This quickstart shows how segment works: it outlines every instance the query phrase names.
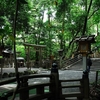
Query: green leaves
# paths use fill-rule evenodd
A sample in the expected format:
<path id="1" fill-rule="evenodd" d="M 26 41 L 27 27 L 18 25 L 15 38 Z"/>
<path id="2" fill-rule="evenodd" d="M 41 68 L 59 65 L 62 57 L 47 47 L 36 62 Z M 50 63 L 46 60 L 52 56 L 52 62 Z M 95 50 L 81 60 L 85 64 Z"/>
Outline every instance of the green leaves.
<path id="1" fill-rule="evenodd" d="M 0 29 L 0 35 L 5 32 L 4 29 Z"/>
<path id="2" fill-rule="evenodd" d="M 29 3 L 24 0 L 19 0 L 20 3 L 24 4 L 28 4 Z"/>
<path id="3" fill-rule="evenodd" d="M 100 0 L 94 0 L 94 4 L 93 7 L 96 8 L 100 8 Z"/>
<path id="4" fill-rule="evenodd" d="M 15 40 L 13 36 L 14 35 L 9 35 L 9 37 L 12 41 L 16 41 Z"/>
<path id="5" fill-rule="evenodd" d="M 7 37 L 11 37 L 12 38 L 9 39 L 14 40 L 12 37 L 12 32 L 11 31 L 10 26 L 6 25 L 4 28 L 0 29 L 0 39 L 4 39 L 2 38 L 9 36 Z"/>
<path id="6" fill-rule="evenodd" d="M 49 49 L 50 49 L 51 45 L 53 46 L 53 44 L 58 46 L 57 48 L 59 48 L 59 42 L 60 44 L 61 39 L 63 40 L 65 44 L 63 45 L 68 45 L 68 43 L 72 40 L 74 36 L 79 35 L 81 35 L 84 23 L 84 19 L 86 15 L 85 10 L 85 6 L 86 6 L 84 2 L 86 2 L 83 0 L 18 0 L 19 5 L 17 22 L 16 27 L 17 35 L 21 35 L 22 33 L 26 35 L 26 32 L 29 38 L 30 35 L 30 38 L 31 43 L 37 43 L 34 41 L 39 41 L 38 43 L 42 44 L 41 43 L 41 41 L 46 44 L 46 42 Z M 0 17 L 0 28 L 3 28 L 1 29 L 0 30 L 0 38 L 3 38 L 3 36 L 8 37 L 12 40 L 14 41 L 13 35 L 12 35 L 14 15 L 15 11 L 15 5 L 17 0 L 1 0 L 0 5 L 1 6 L 0 11 L 0 15 L 4 17 L 5 18 Z M 92 25 L 96 24 L 95 25 L 100 23 L 100 11 L 97 11 L 100 5 L 100 0 L 94 0 L 90 14 L 91 19 L 88 19 L 88 27 L 87 36 L 90 31 L 90 34 L 96 31 L 94 26 Z M 89 5 L 89 0 L 88 0 L 87 4 L 87 8 Z M 54 41 L 52 45 L 52 40 Z M 28 38 L 27 39 L 26 41 L 30 39 Z M 37 39 L 36 37 L 37 34 Z M 55 6 L 56 4 L 56 8 Z M 45 42 L 43 42 L 44 40 Z"/>

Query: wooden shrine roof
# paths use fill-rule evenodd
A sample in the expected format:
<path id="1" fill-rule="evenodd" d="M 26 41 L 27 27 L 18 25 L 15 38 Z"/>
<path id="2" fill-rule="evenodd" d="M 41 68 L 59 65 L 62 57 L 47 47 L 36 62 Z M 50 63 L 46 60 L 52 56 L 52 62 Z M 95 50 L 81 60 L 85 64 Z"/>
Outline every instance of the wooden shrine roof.
<path id="1" fill-rule="evenodd" d="M 95 43 L 95 38 L 94 40 L 95 35 L 92 35 L 88 36 L 76 37 L 75 41 L 77 42 L 82 41 L 87 41 L 93 43 Z"/>

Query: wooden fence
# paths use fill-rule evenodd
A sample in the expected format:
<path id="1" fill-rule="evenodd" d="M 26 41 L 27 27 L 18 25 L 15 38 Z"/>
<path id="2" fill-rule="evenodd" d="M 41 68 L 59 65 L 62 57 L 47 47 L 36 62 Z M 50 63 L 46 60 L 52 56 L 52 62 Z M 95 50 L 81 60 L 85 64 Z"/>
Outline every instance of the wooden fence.
<path id="1" fill-rule="evenodd" d="M 61 89 L 60 98 L 63 99 L 64 99 L 68 97 L 77 97 L 78 100 L 82 100 L 83 96 L 83 88 L 82 79 L 71 79 L 69 80 L 60 80 L 61 87 L 58 87 Z M 73 91 L 67 91 L 63 93 L 63 89 L 65 89 L 65 88 L 69 90 L 71 90 Z M 65 85 L 62 84 L 65 83 Z M 73 89 L 74 90 L 72 90 L 72 89 Z"/>
<path id="2" fill-rule="evenodd" d="M 52 82 L 53 76 L 51 75 L 29 75 L 27 76 L 20 77 L 20 86 L 17 91 L 16 94 L 20 94 L 19 95 L 20 100 L 32 100 L 34 97 L 34 100 L 41 100 L 46 98 L 50 99 L 51 98 L 55 96 L 53 96 L 55 91 L 56 90 L 52 89 L 52 86 L 56 85 L 55 84 L 53 80 Z M 32 79 L 37 78 L 45 78 L 43 77 L 48 78 L 50 78 L 51 81 L 44 83 L 40 83 L 36 84 L 28 85 L 28 79 L 30 79 L 34 78 Z M 8 97 L 11 97 L 13 95 L 14 91 L 15 90 L 11 90 L 7 92 L 7 94 L 6 92 L 4 96 L 1 96 L 0 100 L 9 100 Z M 0 86 L 1 85 L 7 84 L 12 82 L 16 82 L 16 78 L 14 78 L 7 81 L 4 81 L 0 82 Z M 36 90 L 36 94 L 31 95 L 29 94 L 29 90 L 31 90 L 34 89 Z M 48 92 L 46 92 L 44 91 L 46 86 L 47 88 L 48 86 Z"/>
<path id="3" fill-rule="evenodd" d="M 88 74 L 83 74 L 83 75 L 82 79 L 64 80 L 59 80 L 59 73 L 58 75 L 57 71 L 52 71 L 54 72 L 50 72 L 52 73 L 48 75 L 47 74 L 45 75 L 41 74 L 43 75 L 33 75 L 23 76 L 19 78 L 20 82 L 20 86 L 18 87 L 16 93 L 13 88 L 13 90 L 9 90 L 9 91 L 5 93 L 6 94 L 2 96 L 1 95 L 0 100 L 9 100 L 9 97 L 14 97 L 14 94 L 19 94 L 19 99 L 16 100 L 63 100 L 64 100 L 69 97 L 77 97 L 78 100 L 89 100 L 89 81 L 87 75 Z M 45 78 L 50 80 L 44 83 L 40 83 L 42 82 L 35 84 L 31 84 L 31 86 L 28 82 L 29 79 L 33 79 L 34 80 L 35 78 L 39 78 L 40 79 Z M 69 89 L 75 88 L 79 88 L 79 92 L 76 92 L 72 93 L 68 91 L 68 94 L 67 92 L 63 93 L 63 89 L 68 89 L 66 88 L 71 88 Z M 0 86 L 6 84 L 13 83 L 11 82 L 16 82 L 16 78 L 12 78 L 12 79 L 5 81 L 0 82 Z M 71 82 L 71 83 L 75 82 L 75 81 L 79 83 L 73 84 L 75 85 L 71 84 L 73 85 L 67 85 L 67 86 L 63 84 L 63 83 L 67 84 L 64 82 Z M 33 89 L 37 90 L 35 94 L 30 94 L 29 91 Z M 46 93 L 45 89 L 47 86 L 48 90 Z M 15 100 L 17 99 L 13 99 Z"/>

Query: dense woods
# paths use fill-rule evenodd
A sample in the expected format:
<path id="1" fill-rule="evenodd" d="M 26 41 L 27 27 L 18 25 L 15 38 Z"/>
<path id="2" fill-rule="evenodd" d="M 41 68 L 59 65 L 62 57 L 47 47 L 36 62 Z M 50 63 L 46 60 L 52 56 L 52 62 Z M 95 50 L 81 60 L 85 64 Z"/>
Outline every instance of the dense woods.
<path id="1" fill-rule="evenodd" d="M 1 0 L 0 3 L 0 44 L 3 45 L 8 45 L 12 47 L 13 49 L 13 41 L 17 40 L 16 41 L 17 50 L 20 48 L 18 47 L 22 48 L 24 42 L 26 42 L 39 45 L 46 45 L 46 51 L 45 55 L 47 56 L 52 55 L 57 56 L 58 52 L 56 52 L 60 49 L 64 49 L 64 54 L 67 58 L 77 51 L 77 47 L 74 41 L 74 39 L 78 36 L 87 35 L 95 35 L 96 37 L 96 43 L 92 46 L 92 50 L 93 49 L 97 48 L 99 51 L 100 32 L 99 28 L 100 24 L 100 0 L 38 0 Z M 16 21 L 16 38 L 14 38 L 14 24 L 15 14 L 17 17 L 15 23 Z M 16 14 L 16 1 L 18 4 L 17 15 Z"/>
<path id="2" fill-rule="evenodd" d="M 9 47 L 13 52 L 14 58 L 13 62 L 14 60 L 16 76 L 18 87 L 19 89 L 19 84 L 20 84 L 19 80 L 18 65 L 16 52 L 21 52 L 20 57 L 24 57 L 22 58 L 25 59 L 26 67 L 29 68 L 28 66 L 31 66 L 31 61 L 34 60 L 34 65 L 40 64 L 39 65 L 34 67 L 39 67 L 43 66 L 45 68 L 50 67 L 52 66 L 54 56 L 56 59 L 56 61 L 59 60 L 59 64 L 60 68 L 63 66 L 66 59 L 72 57 L 73 54 L 77 54 L 78 48 L 77 44 L 75 42 L 75 38 L 78 37 L 84 36 L 95 35 L 95 39 L 96 43 L 95 43 L 91 46 L 91 50 L 95 52 L 97 51 L 100 56 L 100 48 L 99 50 L 100 44 L 100 28 L 99 30 L 100 24 L 100 0 L 0 0 L 0 56 L 2 60 L 1 53 L 3 47 Z M 97 99 L 99 95 L 98 89 L 100 86 L 97 88 L 93 87 L 90 89 L 91 95 L 91 99 L 93 94 Z M 34 48 L 30 49 L 30 51 L 28 47 L 28 53 L 26 53 L 25 49 L 26 49 L 24 45 L 22 45 L 26 43 L 27 44 L 31 43 Z M 42 49 L 36 48 L 36 45 L 44 49 L 42 53 Z M 60 50 L 64 52 L 61 56 L 59 53 Z M 4 67 L 1 67 L 1 76 L 2 74 L 2 68 Z M 71 60 L 67 61 L 72 63 Z M 23 66 L 24 68 L 24 64 L 23 62 Z M 43 64 L 46 63 L 45 66 Z M 96 89 L 94 92 L 94 88 Z M 75 60 L 77 60 L 76 57 Z M 8 59 L 10 58 L 9 56 Z"/>

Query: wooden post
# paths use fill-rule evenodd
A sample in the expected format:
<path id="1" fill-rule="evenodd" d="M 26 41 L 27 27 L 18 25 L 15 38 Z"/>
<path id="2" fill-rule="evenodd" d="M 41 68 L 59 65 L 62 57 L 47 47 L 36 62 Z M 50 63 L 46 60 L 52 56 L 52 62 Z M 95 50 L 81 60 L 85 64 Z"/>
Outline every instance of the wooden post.
<path id="1" fill-rule="evenodd" d="M 60 58 L 59 64 L 59 68 L 63 67 L 62 66 L 62 57 L 60 56 L 59 60 Z"/>
<path id="2" fill-rule="evenodd" d="M 41 66 L 42 64 L 42 48 L 39 48 L 39 67 L 43 67 Z"/>
<path id="3" fill-rule="evenodd" d="M 43 86 L 39 86 L 37 89 L 37 94 L 44 94 L 44 87 Z"/>
<path id="4" fill-rule="evenodd" d="M 30 47 L 28 45 L 28 52 L 27 63 L 27 67 L 30 68 L 30 63 L 29 65 L 30 57 Z"/>
<path id="5" fill-rule="evenodd" d="M 4 58 L 0 58 L 0 62 L 1 72 L 0 78 L 2 79 L 3 70 L 4 64 Z"/>
<path id="6" fill-rule="evenodd" d="M 21 81 L 21 87 L 24 88 L 24 87 L 27 88 L 26 90 L 25 88 L 24 90 L 20 92 L 20 100 L 28 100 L 29 98 L 29 92 L 28 87 L 27 89 L 28 86 L 28 78 L 23 78 Z"/>
<path id="7" fill-rule="evenodd" d="M 89 100 L 89 83 L 88 72 L 84 71 L 86 72 L 83 72 L 83 78 L 82 76 L 83 82 L 83 91 L 84 97 L 83 95 L 83 100 Z"/>
<path id="8" fill-rule="evenodd" d="M 44 86 L 40 85 L 42 86 L 40 86 L 37 88 L 36 89 L 36 95 L 40 95 L 44 94 Z M 42 100 L 40 97 L 39 100 Z"/>
<path id="9" fill-rule="evenodd" d="M 53 77 L 51 80 L 51 82 L 55 83 L 51 86 L 51 91 L 53 92 L 54 96 L 52 99 L 53 100 L 59 100 L 59 77 L 58 68 L 56 67 L 58 67 L 56 63 L 53 63 L 52 66 L 51 70 L 51 74 Z"/>
<path id="10" fill-rule="evenodd" d="M 95 83 L 96 87 L 98 83 L 98 75 L 99 71 L 96 71 L 96 76 Z"/>

